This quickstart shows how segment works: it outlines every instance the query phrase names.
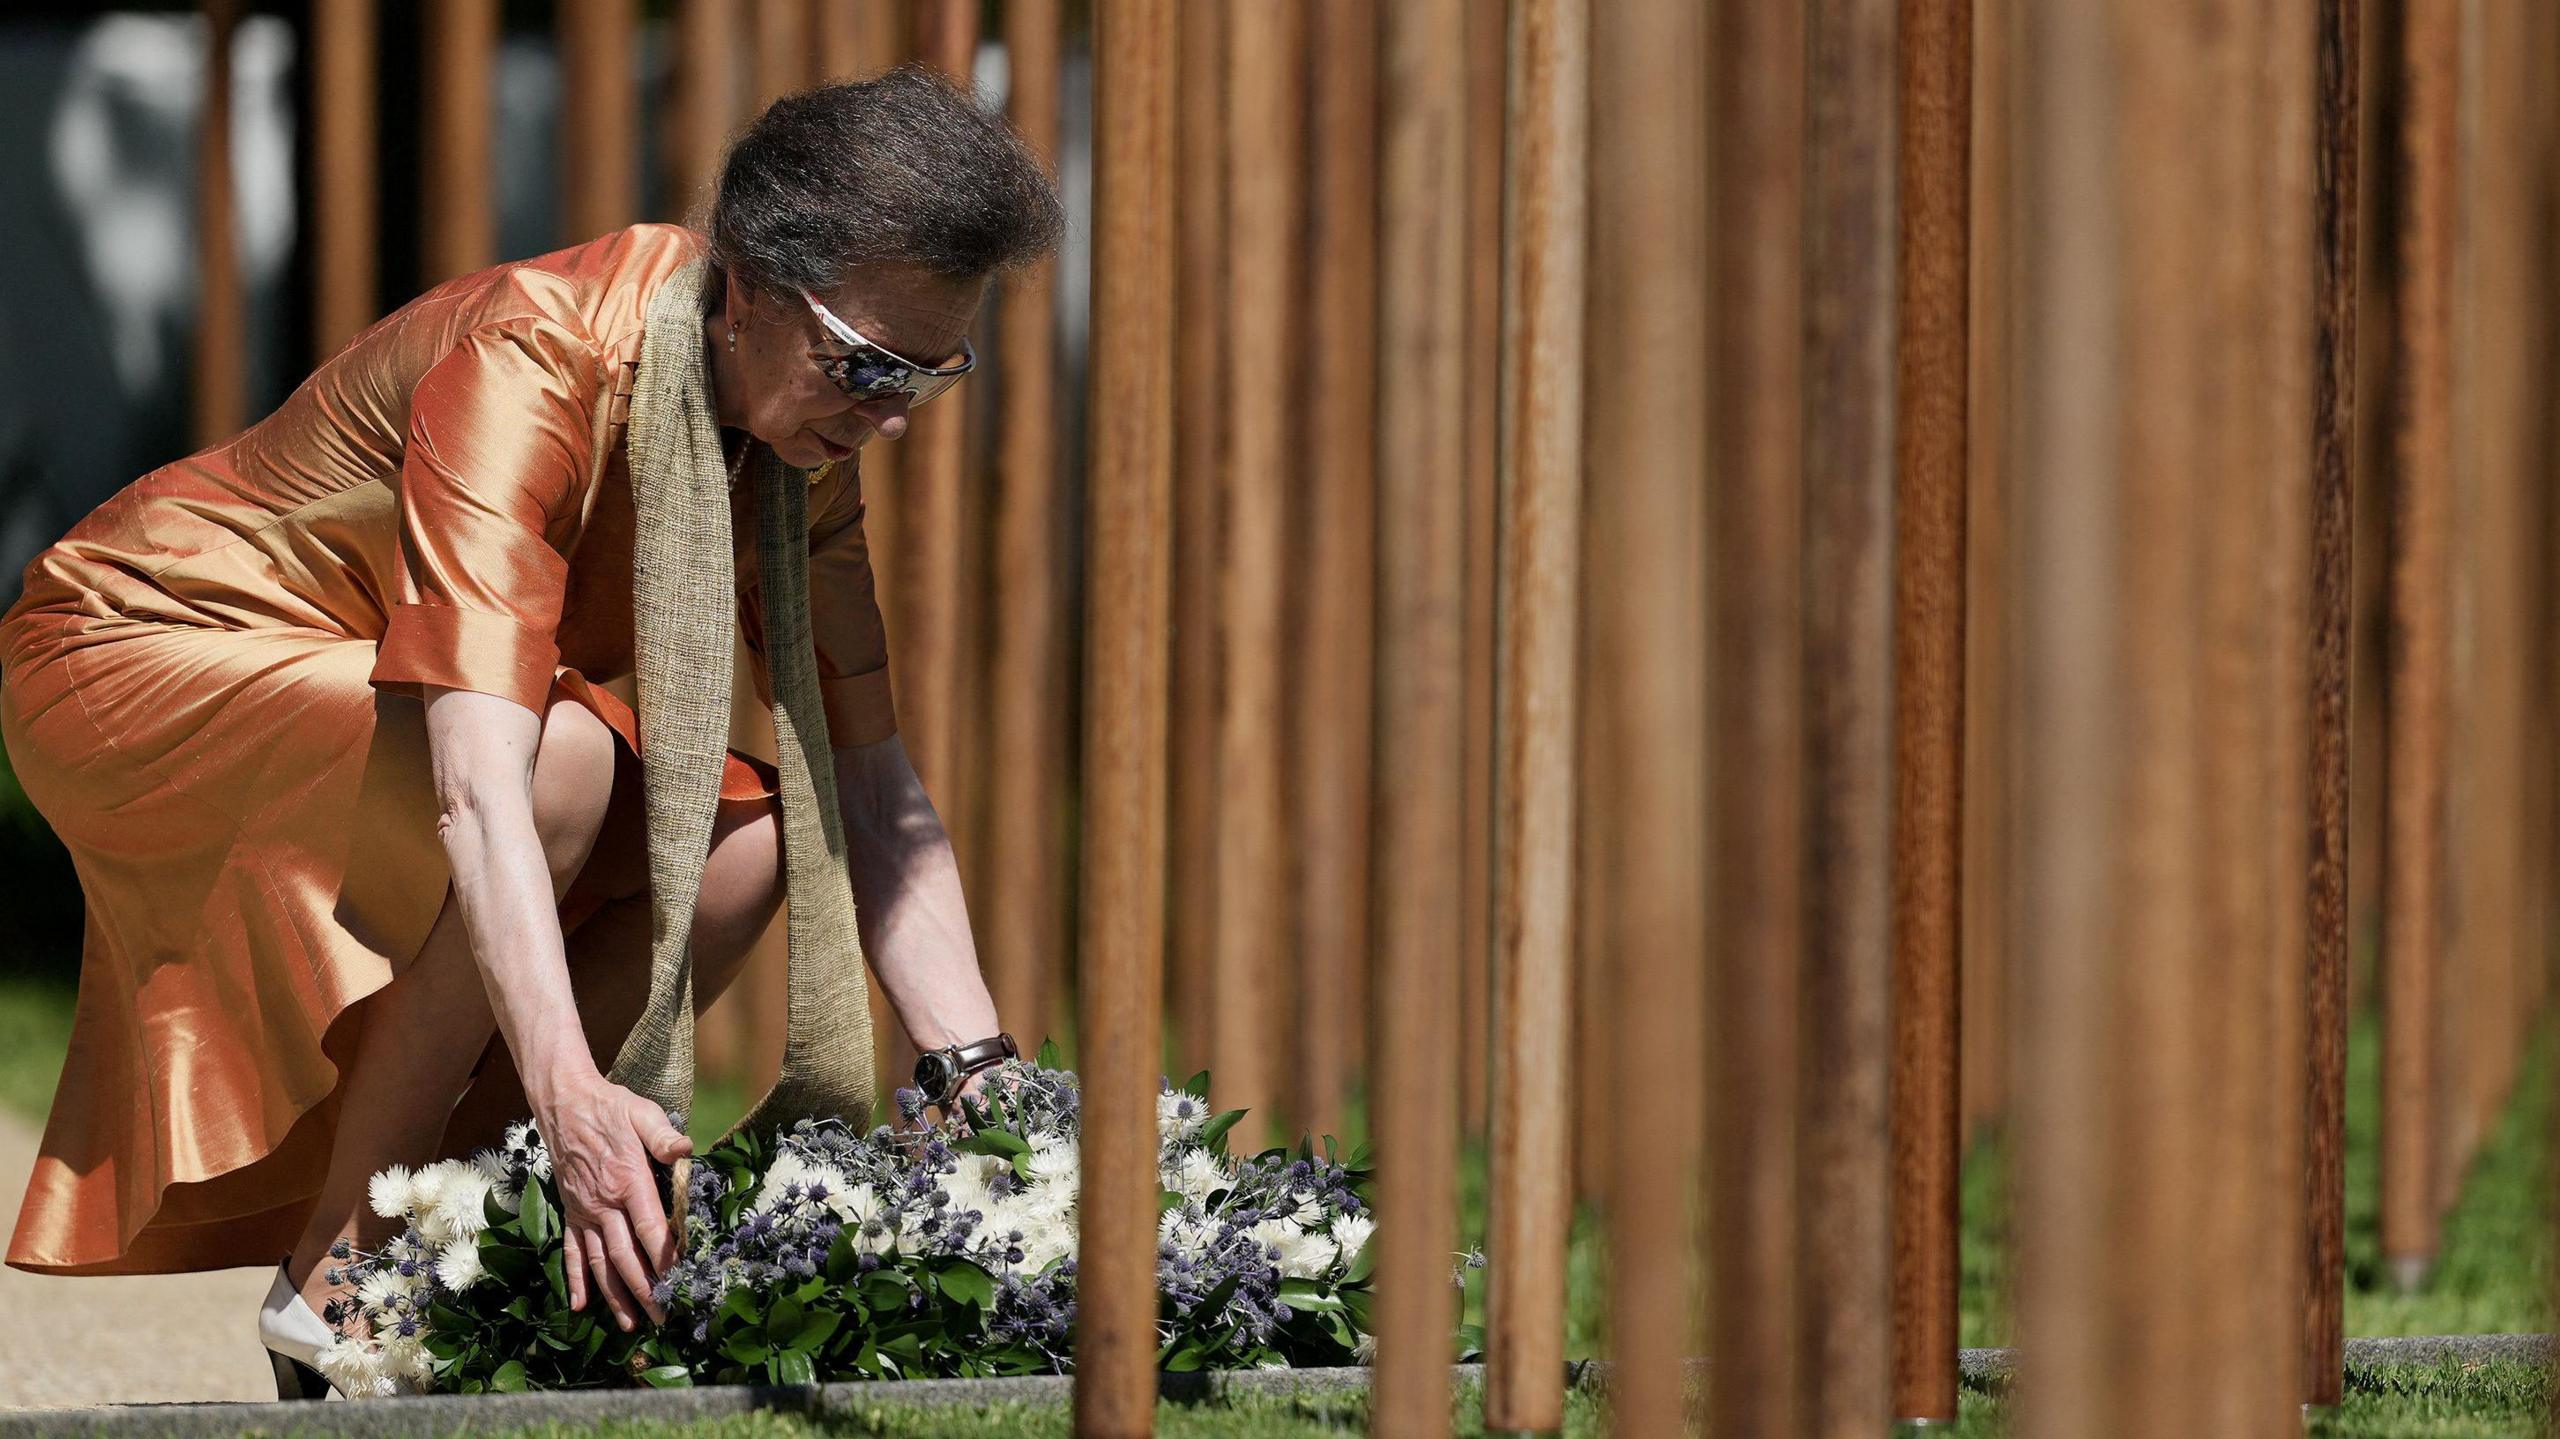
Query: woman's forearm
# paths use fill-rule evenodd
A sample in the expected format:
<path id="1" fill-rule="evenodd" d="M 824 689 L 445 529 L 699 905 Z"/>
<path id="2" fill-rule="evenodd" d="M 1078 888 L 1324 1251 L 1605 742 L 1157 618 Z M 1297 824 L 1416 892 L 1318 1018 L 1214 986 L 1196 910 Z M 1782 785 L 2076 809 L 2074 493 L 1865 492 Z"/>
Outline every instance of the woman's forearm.
<path id="1" fill-rule="evenodd" d="M 946 833 L 897 739 L 836 753 L 839 799 L 846 823 L 850 873 L 865 953 L 910 1040 L 922 1050 L 972 1041 L 997 1033 L 999 1018 L 980 971 L 956 863 Z"/>
<path id="2" fill-rule="evenodd" d="M 532 777 L 541 734 L 539 717 L 503 697 L 429 685 L 426 718 L 441 841 L 451 866 L 453 891 L 495 1018 L 539 1113 L 562 1084 L 594 1076 L 595 1066 L 578 1016 L 556 907 L 555 884 L 533 811 Z"/>
<path id="3" fill-rule="evenodd" d="M 532 818 L 529 799 L 511 805 L 501 796 L 448 805 L 439 825 L 465 927 L 498 1024 L 537 1111 L 545 1109 L 560 1083 L 592 1075 L 595 1069 L 575 1003 L 549 870 Z"/>

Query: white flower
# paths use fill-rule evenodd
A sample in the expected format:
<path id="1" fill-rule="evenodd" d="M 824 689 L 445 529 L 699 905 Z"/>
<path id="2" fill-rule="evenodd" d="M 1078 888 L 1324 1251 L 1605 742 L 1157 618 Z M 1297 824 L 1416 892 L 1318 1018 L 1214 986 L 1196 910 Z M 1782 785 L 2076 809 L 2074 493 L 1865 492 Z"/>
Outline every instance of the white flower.
<path id="1" fill-rule="evenodd" d="M 1023 1190 L 1017 1200 L 1018 1208 L 1035 1221 L 1047 1223 L 1067 1223 L 1075 1211 L 1078 1195 L 1075 1180 L 1042 1179 L 1035 1181 Z"/>
<path id="2" fill-rule="evenodd" d="M 966 1211 L 976 1211 L 983 1216 L 989 1213 L 994 1203 L 992 1188 L 999 1176 L 1011 1174 L 1010 1161 L 1000 1157 L 984 1155 L 960 1155 L 954 1172 L 942 1177 L 940 1184 L 948 1196 L 948 1211 L 955 1214 Z"/>
<path id="3" fill-rule="evenodd" d="M 1033 1181 L 1064 1184 L 1071 1189 L 1080 1179 L 1080 1151 L 1075 1141 L 1055 1133 L 1044 1131 L 1030 1136 L 1031 1152 L 1024 1160 L 1024 1168 Z"/>
<path id="4" fill-rule="evenodd" d="M 1182 1090 L 1168 1090 L 1159 1094 L 1157 1113 L 1160 1140 L 1165 1143 L 1197 1139 L 1211 1116 L 1204 1101 Z"/>
<path id="5" fill-rule="evenodd" d="M 1376 1339 L 1374 1333 L 1362 1332 L 1356 1339 L 1353 1350 L 1353 1358 L 1358 1365 L 1374 1365 L 1376 1349 Z"/>
<path id="6" fill-rule="evenodd" d="M 1216 1157 L 1203 1148 L 1183 1151 L 1178 1158 L 1166 1160 L 1159 1165 L 1161 1186 L 1196 1202 L 1205 1204 L 1211 1194 L 1220 1189 L 1231 1187 L 1233 1178 Z"/>
<path id="7" fill-rule="evenodd" d="M 812 1185 L 822 1186 L 831 1197 L 851 1187 L 851 1182 L 841 1170 L 829 1165 L 813 1162 L 797 1151 L 784 1149 L 767 1169 L 752 1210 L 769 1211 L 786 1202 L 786 1190 L 796 1187 L 804 1196 Z"/>
<path id="8" fill-rule="evenodd" d="M 368 1186 L 368 1197 L 373 1213 L 387 1219 L 403 1218 L 414 1201 L 412 1174 L 407 1166 L 395 1164 L 371 1176 Z"/>
<path id="9" fill-rule="evenodd" d="M 370 1272 L 358 1287 L 357 1297 L 371 1315 L 378 1317 L 390 1314 L 397 1303 L 408 1298 L 411 1292 L 409 1284 L 393 1267 L 386 1266 Z"/>
<path id="10" fill-rule="evenodd" d="M 436 1260 L 435 1271 L 438 1281 L 449 1291 L 457 1293 L 466 1290 L 483 1277 L 484 1271 L 478 1252 L 477 1239 L 462 1236 L 445 1245 Z"/>
<path id="11" fill-rule="evenodd" d="M 1322 1235 L 1313 1233 L 1288 1219 L 1264 1219 L 1247 1229 L 1248 1237 L 1267 1251 L 1276 1251 L 1276 1264 L 1283 1278 L 1314 1278 L 1322 1276 L 1333 1263 L 1337 1252 L 1335 1242 Z"/>
<path id="12" fill-rule="evenodd" d="M 433 1357 L 419 1339 L 395 1337 L 385 1342 L 382 1348 L 381 1362 L 384 1372 L 396 1381 L 403 1392 L 427 1392 L 435 1371 Z"/>
<path id="13" fill-rule="evenodd" d="M 418 1168 L 411 1177 L 410 1208 L 413 1212 L 423 1213 L 436 1207 L 441 1201 L 445 1183 L 459 1162 L 453 1161 L 441 1161 Z"/>
<path id="14" fill-rule="evenodd" d="M 1076 1248 L 1076 1230 L 1072 1223 L 1059 1218 L 1035 1218 L 1024 1227 L 1024 1238 L 1018 1243 L 1023 1255 L 1019 1268 L 1026 1273 L 1037 1273 L 1060 1259 L 1072 1257 Z"/>
<path id="15" fill-rule="evenodd" d="M 371 1341 L 340 1337 L 321 1348 L 315 1357 L 316 1368 L 348 1398 L 382 1397 L 396 1392 L 394 1381 L 386 1371 L 381 1351 Z"/>
<path id="16" fill-rule="evenodd" d="M 1184 1206 L 1165 1211 L 1160 1220 L 1159 1233 L 1160 1243 L 1172 1249 L 1177 1257 L 1196 1260 L 1206 1256 L 1213 1241 L 1213 1236 L 1204 1217 Z"/>
<path id="17" fill-rule="evenodd" d="M 531 1172 L 539 1179 L 549 1179 L 552 1175 L 551 1159 L 539 1136 L 529 1122 L 519 1122 L 506 1130 L 502 1149 L 511 1153 L 522 1151 L 528 1153 Z"/>
<path id="18" fill-rule="evenodd" d="M 477 1166 L 459 1167 L 445 1178 L 439 1201 L 446 1227 L 456 1239 L 474 1236 L 486 1227 L 485 1201 L 494 1187 L 491 1178 Z"/>
<path id="19" fill-rule="evenodd" d="M 1376 1222 L 1364 1214 L 1346 1214 L 1336 1217 L 1331 1226 L 1330 1235 L 1339 1249 L 1341 1262 L 1348 1265 L 1359 1255 L 1374 1232 Z"/>

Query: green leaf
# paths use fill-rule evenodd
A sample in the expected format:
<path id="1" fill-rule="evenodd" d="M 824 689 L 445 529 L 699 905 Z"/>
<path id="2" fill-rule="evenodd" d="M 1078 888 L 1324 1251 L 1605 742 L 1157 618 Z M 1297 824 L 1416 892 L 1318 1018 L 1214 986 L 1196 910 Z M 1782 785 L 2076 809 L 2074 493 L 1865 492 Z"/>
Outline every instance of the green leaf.
<path id="1" fill-rule="evenodd" d="M 1293 1309 L 1304 1311 L 1329 1311 L 1344 1309 L 1344 1300 L 1319 1281 L 1300 1278 L 1284 1279 L 1278 1289 L 1278 1299 Z"/>
<path id="2" fill-rule="evenodd" d="M 1223 1153 L 1221 1146 L 1226 1136 L 1247 1113 L 1243 1108 L 1222 1112 L 1208 1122 L 1202 1132 L 1202 1143 L 1214 1151 Z"/>
<path id="3" fill-rule="evenodd" d="M 1038 1067 L 1046 1069 L 1059 1069 L 1062 1055 L 1058 1045 L 1054 1039 L 1044 1039 L 1035 1054 L 1033 1063 Z"/>
<path id="4" fill-rule="evenodd" d="M 770 1340 L 778 1344 L 796 1332 L 803 1321 L 806 1307 L 796 1299 L 787 1295 L 777 1299 L 767 1312 L 764 1327 Z"/>
<path id="5" fill-rule="evenodd" d="M 546 1284 L 555 1304 L 566 1305 L 568 1298 L 568 1292 L 563 1264 L 563 1252 L 558 1248 L 551 1248 L 544 1255 L 542 1268 Z"/>
<path id="6" fill-rule="evenodd" d="M 1182 1091 L 1195 1098 L 1205 1099 L 1208 1093 L 1211 1073 L 1205 1069 L 1196 1073 L 1182 1087 Z"/>
<path id="7" fill-rule="evenodd" d="M 1181 1193 L 1171 1190 L 1160 1190 L 1159 1201 L 1159 1214 L 1178 1208 L 1184 1201 L 1184 1197 Z"/>
<path id="8" fill-rule="evenodd" d="M 479 1238 L 476 1247 L 482 1267 L 502 1286 L 520 1291 L 530 1285 L 541 1269 L 540 1261 L 522 1242 L 485 1231 Z"/>
<path id="9" fill-rule="evenodd" d="M 955 1302 L 989 1307 L 993 1305 L 995 1290 L 993 1279 L 986 1271 L 966 1260 L 957 1260 L 942 1270 L 937 1277 L 942 1292 Z"/>
<path id="10" fill-rule="evenodd" d="M 980 1128 L 952 1147 L 961 1151 L 997 1157 L 1012 1158 L 1031 1153 L 1031 1147 L 1028 1142 L 1010 1131 L 1000 1128 Z"/>
<path id="11" fill-rule="evenodd" d="M 556 1211 L 540 1183 L 526 1185 L 518 1218 L 525 1239 L 538 1246 L 549 1245 L 558 1238 L 559 1228 Z"/>
<path id="12" fill-rule="evenodd" d="M 796 1334 L 788 1339 L 786 1347 L 804 1353 L 813 1353 L 837 1332 L 845 1317 L 840 1313 L 830 1310 L 818 1310 L 808 1314 Z"/>
<path id="13" fill-rule="evenodd" d="M 773 1361 L 774 1377 L 778 1383 L 793 1385 L 807 1385 L 815 1382 L 814 1364 L 811 1355 L 804 1351 L 794 1349 L 781 1352 Z"/>
<path id="14" fill-rule="evenodd" d="M 1375 1234 L 1363 1245 L 1346 1268 L 1343 1283 L 1354 1284 L 1363 1282 L 1370 1278 L 1374 1268 L 1374 1258 L 1378 1246 Z"/>
<path id="15" fill-rule="evenodd" d="M 693 1383 L 689 1370 L 681 1364 L 664 1364 L 645 1369 L 639 1377 L 643 1383 L 653 1388 L 691 1388 Z"/>
<path id="16" fill-rule="evenodd" d="M 749 1336 L 743 1335 L 733 1338 L 723 1345 L 721 1352 L 729 1358 L 742 1364 L 751 1365 L 764 1363 L 771 1353 L 770 1346 Z"/>
<path id="17" fill-rule="evenodd" d="M 499 1392 L 510 1393 L 525 1392 L 530 1386 L 526 1370 L 520 1361 L 510 1360 L 498 1368 L 489 1380 L 490 1388 Z"/>

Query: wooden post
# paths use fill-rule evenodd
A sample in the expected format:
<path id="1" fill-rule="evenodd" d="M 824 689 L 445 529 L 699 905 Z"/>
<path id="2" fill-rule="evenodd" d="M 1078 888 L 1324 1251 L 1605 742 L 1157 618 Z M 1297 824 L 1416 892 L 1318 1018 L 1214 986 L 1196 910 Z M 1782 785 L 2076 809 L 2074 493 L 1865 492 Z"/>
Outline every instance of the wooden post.
<path id="1" fill-rule="evenodd" d="M 424 13 L 426 44 L 424 91 L 429 109 L 425 140 L 423 213 L 426 227 L 421 279 L 429 285 L 486 267 L 497 260 L 493 135 L 494 113 L 493 74 L 501 20 L 496 0 L 428 0 Z"/>
<path id="2" fill-rule="evenodd" d="M 1609 379 L 1589 388 L 1589 512 L 1594 654 L 1601 680 L 1590 720 L 1614 766 L 1606 865 L 1590 899 L 1612 915 L 1605 1041 L 1609 1058 L 1609 1174 L 1604 1201 L 1609 1233 L 1613 1432 L 1633 1437 L 1682 1433 L 1686 1359 L 1695 1353 L 1690 1256 L 1697 1238 L 1690 1203 L 1704 1131 L 1701 1069 L 1706 927 L 1706 722 L 1705 465 L 1707 200 L 1704 11 L 1685 0 L 1596 5 L 1591 12 L 1590 356 L 1615 356 Z"/>
<path id="3" fill-rule="evenodd" d="M 565 240 L 576 244 L 633 222 L 637 217 L 637 88 L 633 69 L 636 23 L 632 0 L 565 0 L 558 12 L 563 81 L 562 116 Z"/>
<path id="4" fill-rule="evenodd" d="M 1385 7 L 1382 109 L 1379 348 L 1378 866 L 1396 882 L 1382 890 L 1373 1006 L 1372 1119 L 1378 1158 L 1377 1364 L 1371 1432 L 1400 1439 L 1445 1435 L 1450 1425 L 1449 1348 L 1455 1309 L 1449 1265 L 1455 1238 L 1458 1073 L 1446 1026 L 1457 1009 L 1462 788 L 1464 599 L 1464 16 L 1458 0 L 1414 0 Z"/>
<path id="5" fill-rule="evenodd" d="M 1507 3 L 1476 3 L 1466 9 L 1466 203 L 1468 232 L 1466 338 L 1466 647 L 1462 904 L 1459 1029 L 1461 1124 L 1470 1138 L 1484 1133 L 1487 1117 L 1493 908 L 1496 551 L 1498 392 L 1502 365 L 1503 204 L 1505 43 Z"/>
<path id="6" fill-rule="evenodd" d="M 1956 1419 L 1960 1131 L 1958 1083 L 1966 657 L 1967 421 L 1972 19 L 1969 0 L 1900 0 L 1898 226 L 1895 450 L 1893 940 L 1893 1412 L 1897 1418 L 1949 1423 Z"/>
<path id="7" fill-rule="evenodd" d="M 233 159 L 231 154 L 233 42 L 240 15 L 239 0 L 204 0 L 202 11 L 207 37 L 202 98 L 198 121 L 195 224 L 198 265 L 198 304 L 191 366 L 193 435 L 199 449 L 223 442 L 237 433 L 247 422 L 245 293 L 239 265 Z"/>
<path id="8" fill-rule="evenodd" d="M 1215 1002 L 1210 970 L 1216 909 L 1214 839 L 1217 809 L 1216 632 L 1219 473 L 1225 426 L 1225 71 L 1227 6 L 1193 5 L 1181 9 L 1179 82 L 1180 134 L 1178 325 L 1173 670 L 1168 962 L 1177 1005 L 1180 1063 L 1187 1071 L 1205 1067 L 1214 1050 Z"/>
<path id="9" fill-rule="evenodd" d="M 2314 317 L 2317 330 L 2311 485 L 2310 805 L 2307 910 L 2305 1163 L 2308 1265 L 2304 1313 L 2304 1402 L 2332 1406 L 2343 1398 L 2346 1068 L 2349 940 L 2348 871 L 2353 585 L 2352 562 L 2361 71 L 2360 0 L 2319 0 Z"/>
<path id="10" fill-rule="evenodd" d="M 1890 0 L 1822 0 L 1807 11 L 1804 436 L 1805 894 L 1801 1293 L 1804 1346 L 1798 1360 L 1807 1435 L 1868 1435 L 1889 1418 L 1892 1351 L 1888 1093 L 1892 964 L 1892 568 L 1894 441 L 1895 8 Z"/>
<path id="11" fill-rule="evenodd" d="M 1291 452 L 1288 424 L 1295 380 L 1292 265 L 1301 119 L 1295 57 L 1301 40 L 1299 7 L 1279 1 L 1231 8 L 1226 24 L 1227 272 L 1226 448 L 1220 468 L 1218 730 L 1215 862 L 1213 1090 L 1221 1106 L 1250 1109 L 1244 1139 L 1274 1127 L 1282 1094 L 1281 1056 L 1286 1050 L 1287 877 L 1282 808 L 1285 516 Z"/>
<path id="12" fill-rule="evenodd" d="M 2118 0 L 2103 7 L 2022 7 L 2023 346 L 2019 516 L 2025 919 L 2020 939 L 2020 1334 L 2032 1335 L 2017 1424 L 2042 1436 L 2294 1432 L 2298 1429 L 2304 940 L 2311 355 L 2312 14 L 2307 0 L 2222 12 Z"/>
<path id="13" fill-rule="evenodd" d="M 674 201 L 665 213 L 681 220 L 698 204 L 708 209 L 722 151 L 737 117 L 738 101 L 735 88 L 736 43 L 741 30 L 737 0 L 684 0 L 677 12 L 675 120 L 667 147 Z"/>
<path id="14" fill-rule="evenodd" d="M 1304 642 L 1296 648 L 1293 818 L 1298 879 L 1298 1117 L 1313 1132 L 1337 1132 L 1364 1043 L 1367 1005 L 1361 1001 L 1369 942 L 1372 671 L 1374 646 L 1378 24 L 1374 0 L 1316 0 L 1309 16 L 1311 84 L 1309 207 L 1311 234 L 1306 290 L 1313 351 L 1328 357 L 1309 377 L 1309 419 L 1298 435 L 1311 464 L 1306 478 L 1309 541 L 1304 551 Z"/>
<path id="15" fill-rule="evenodd" d="M 309 120 L 313 130 L 314 170 L 321 202 L 313 206 L 313 353 L 319 361 L 331 356 L 378 315 L 375 140 L 377 124 L 374 76 L 376 32 L 374 0 L 315 0 L 311 14 L 312 78 Z"/>
<path id="16" fill-rule="evenodd" d="M 749 120 L 783 95 L 804 87 L 813 64 L 812 45 L 813 25 L 812 0 L 753 0 L 753 100 Z"/>
<path id="17" fill-rule="evenodd" d="M 2386 777 L 2380 1214 L 2382 1253 L 2395 1281 L 2407 1290 L 2424 1282 L 2438 1247 L 2438 978 L 2445 954 L 2447 709 L 2449 698 L 2449 509 L 2452 496 L 2451 365 L 2452 223 L 2460 21 L 2458 6 L 2416 4 L 2401 17 L 2401 103 L 2394 241 L 2400 258 L 2397 274 L 2389 597 L 2392 645 L 2385 682 L 2388 757 Z"/>
<path id="18" fill-rule="evenodd" d="M 1565 1268 L 1572 1199 L 1568 1137 L 1577 659 L 1579 640 L 1589 19 L 1586 0 L 1522 0 L 1510 10 L 1503 255 L 1499 565 L 1500 654 L 1496 754 L 1492 1086 L 1485 1428 L 1495 1432 L 1554 1434 L 1563 1430 Z"/>
<path id="19" fill-rule="evenodd" d="M 1162 992 L 1170 563 L 1174 331 L 1174 8 L 1169 0 L 1096 0 L 1094 351 L 1113 360 L 1092 370 L 1093 443 L 1088 519 L 1087 717 L 1084 754 L 1085 888 L 1078 1006 L 1084 1034 L 1117 1036 L 1124 1042 L 1087 1044 L 1079 1055 L 1084 1097 L 1074 1432 L 1082 1439 L 1146 1439 L 1155 1408 L 1157 1196 L 1155 1103 Z"/>
<path id="20" fill-rule="evenodd" d="M 1064 973 L 1063 776 L 1067 759 L 1067 690 L 1057 616 L 1061 586 L 1053 543 L 1057 519 L 1055 328 L 1056 265 L 1044 259 L 1009 280 L 1000 317 L 1001 487 L 995 510 L 995 623 L 990 677 L 991 789 L 1002 798 L 1004 821 L 986 830 L 991 984 L 1007 1030 L 1034 1045 L 1056 1020 L 1057 976 Z M 1057 0 L 1016 0 L 1005 12 L 1009 115 L 1016 130 L 1052 166 L 1058 145 L 1061 18 Z"/>
<path id="21" fill-rule="evenodd" d="M 1740 0 L 1717 9 L 1707 73 L 1713 211 L 1724 219 L 1707 227 L 1709 385 L 1707 395 L 1713 638 L 1709 748 L 1716 766 L 1711 823 L 1710 1041 L 1708 1051 L 1707 1353 L 1750 1382 L 1710 1385 L 1708 1433 L 1722 1439 L 1796 1434 L 1798 981 L 1803 929 L 1802 649 L 1802 202 L 1805 44 L 1802 7 L 1793 0 Z"/>

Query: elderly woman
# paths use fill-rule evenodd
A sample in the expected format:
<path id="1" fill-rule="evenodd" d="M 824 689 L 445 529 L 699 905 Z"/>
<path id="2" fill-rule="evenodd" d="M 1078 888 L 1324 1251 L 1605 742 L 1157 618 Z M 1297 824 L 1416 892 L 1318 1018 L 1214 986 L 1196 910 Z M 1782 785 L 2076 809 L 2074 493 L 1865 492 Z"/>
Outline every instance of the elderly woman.
<path id="1" fill-rule="evenodd" d="M 563 1193 L 573 1305 L 593 1294 L 625 1328 L 660 1313 L 650 1289 L 674 1250 L 649 1167 L 689 1152 L 664 1110 L 607 1077 L 649 989 L 652 901 L 648 635 L 635 635 L 635 573 L 661 552 L 651 503 L 635 504 L 635 417 L 648 395 L 646 353 L 686 355 L 707 468 L 715 431 L 729 475 L 736 587 L 693 606 L 735 666 L 723 764 L 688 935 L 696 1001 L 716 997 L 783 900 L 786 752 L 830 762 L 859 937 L 908 1037 L 943 1060 L 943 1093 L 1011 1049 L 980 978 L 949 845 L 896 735 L 855 456 L 971 365 L 967 334 L 993 275 L 1046 251 L 1061 225 L 1056 192 L 1020 140 L 941 79 L 905 70 L 780 99 L 729 150 L 704 230 L 651 223 L 442 283 L 355 337 L 253 428 L 130 484 L 26 566 L 23 595 L 0 620 L 0 733 L 27 793 L 71 850 L 89 905 L 75 1034 L 8 1262 L 54 1273 L 165 1272 L 284 1261 L 260 1324 L 287 1392 L 306 1391 L 332 1246 L 381 1238 L 365 1197 L 372 1173 L 488 1142 L 511 1115 L 538 1121 Z M 747 459 L 807 499 L 806 623 L 765 609 Z M 788 630 L 816 698 L 778 746 L 769 633 Z"/>

